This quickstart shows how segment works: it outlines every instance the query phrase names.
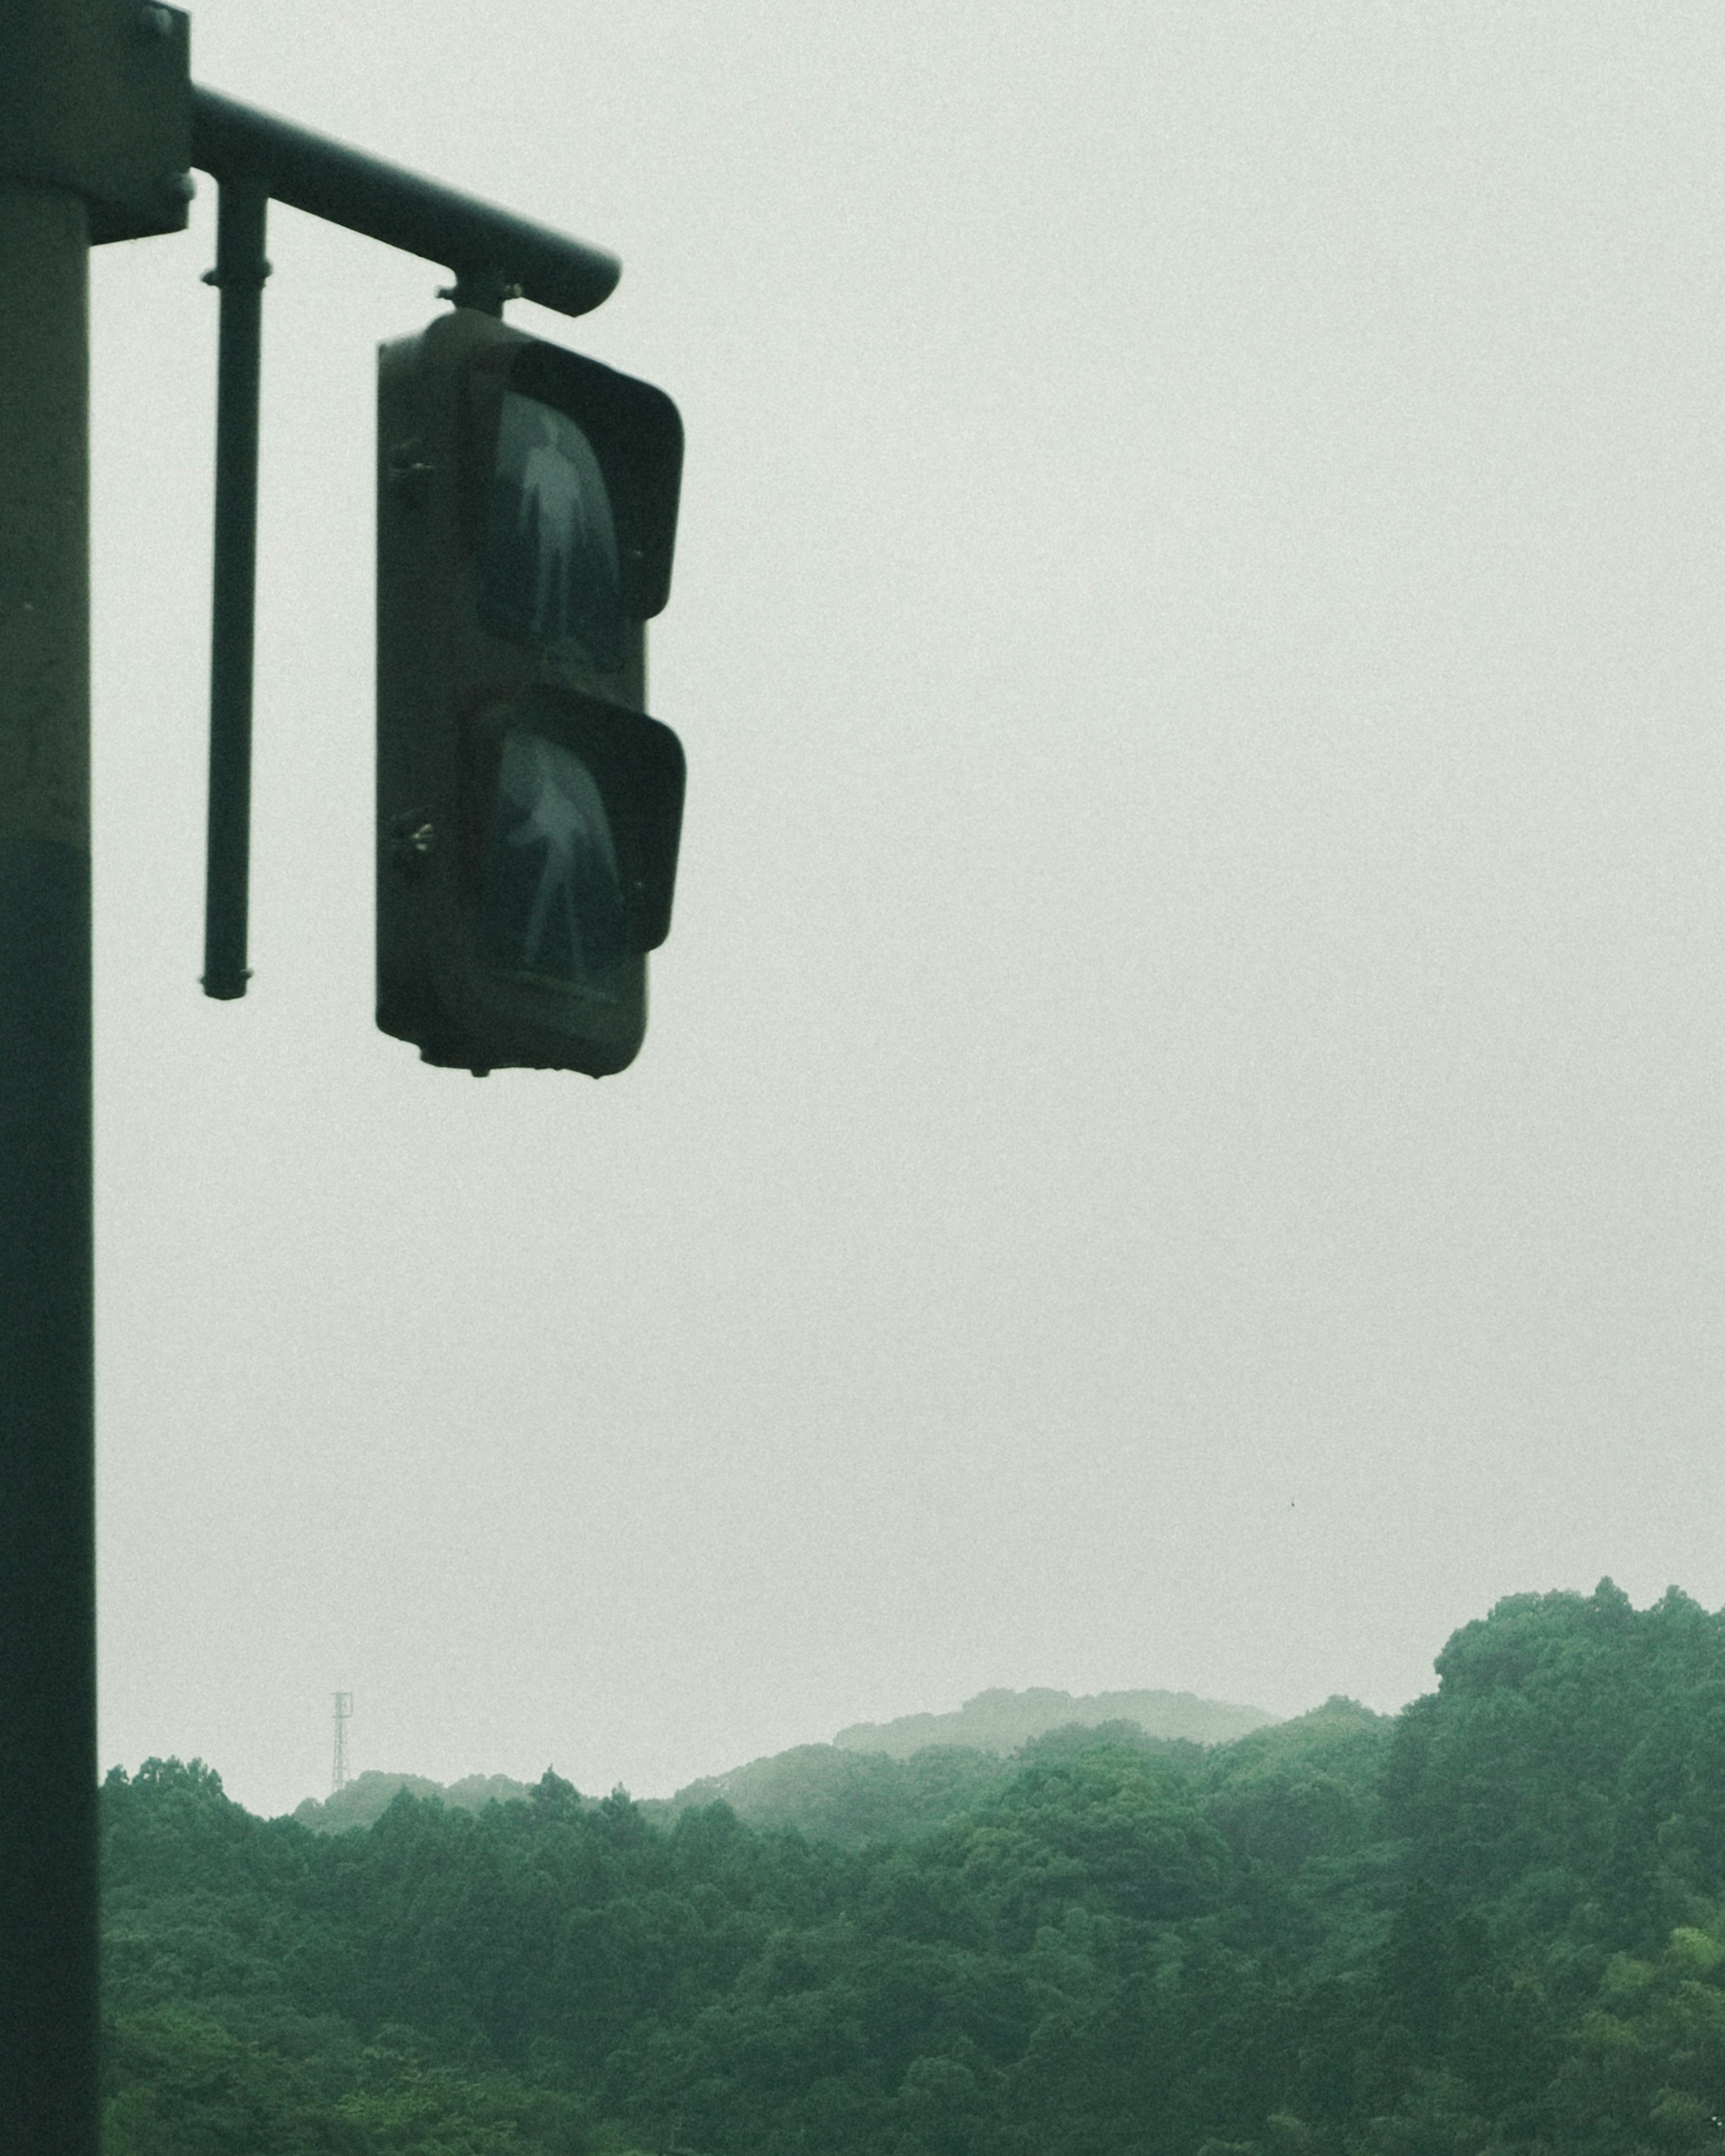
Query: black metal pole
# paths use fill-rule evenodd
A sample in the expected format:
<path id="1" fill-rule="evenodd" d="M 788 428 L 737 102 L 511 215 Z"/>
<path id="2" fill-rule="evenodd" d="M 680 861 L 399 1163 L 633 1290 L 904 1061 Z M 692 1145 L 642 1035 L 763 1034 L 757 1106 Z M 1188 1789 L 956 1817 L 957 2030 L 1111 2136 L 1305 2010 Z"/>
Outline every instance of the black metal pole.
<path id="1" fill-rule="evenodd" d="M 223 182 L 218 196 L 217 264 L 206 279 L 220 290 L 208 805 L 208 814 L 204 992 L 213 998 L 244 997 L 246 987 L 260 349 L 262 288 L 270 271 L 264 253 L 268 196 L 261 184 L 244 179 Z"/>
<path id="2" fill-rule="evenodd" d="M 94 1509 L 89 719 L 87 208 L 69 188 L 0 180 L 0 2149 L 94 2156 L 97 2145 L 97 1932 Z"/>

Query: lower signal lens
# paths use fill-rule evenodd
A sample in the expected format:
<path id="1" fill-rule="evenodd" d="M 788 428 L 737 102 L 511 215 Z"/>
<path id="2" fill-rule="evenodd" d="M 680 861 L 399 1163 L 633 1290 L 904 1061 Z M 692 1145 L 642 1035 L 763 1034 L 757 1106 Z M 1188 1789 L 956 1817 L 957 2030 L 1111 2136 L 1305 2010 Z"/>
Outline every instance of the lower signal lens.
<path id="1" fill-rule="evenodd" d="M 485 849 L 479 916 L 480 944 L 488 963 L 509 976 L 601 994 L 627 955 L 624 899 L 610 820 L 599 788 L 586 763 L 569 748 L 519 726 L 502 736 L 495 798 Z"/>

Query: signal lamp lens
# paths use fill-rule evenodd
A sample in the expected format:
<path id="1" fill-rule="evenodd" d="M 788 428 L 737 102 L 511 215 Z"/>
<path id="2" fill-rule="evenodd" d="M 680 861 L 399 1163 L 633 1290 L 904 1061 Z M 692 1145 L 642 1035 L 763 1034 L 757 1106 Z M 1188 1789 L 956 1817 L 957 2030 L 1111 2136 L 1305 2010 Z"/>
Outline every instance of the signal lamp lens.
<path id="1" fill-rule="evenodd" d="M 481 624 L 488 632 L 515 643 L 574 649 L 596 672 L 615 673 L 623 667 L 625 646 L 619 547 L 611 501 L 598 458 L 585 433 L 566 413 L 540 399 L 509 389 L 502 397 L 495 468 L 487 501 L 476 595 Z"/>
<path id="2" fill-rule="evenodd" d="M 479 942 L 488 964 L 511 978 L 614 999 L 614 978 L 627 957 L 625 903 L 612 826 L 600 789 L 587 764 L 570 749 L 526 728 L 511 727 L 502 735 L 494 808 L 485 842 L 478 919 Z"/>

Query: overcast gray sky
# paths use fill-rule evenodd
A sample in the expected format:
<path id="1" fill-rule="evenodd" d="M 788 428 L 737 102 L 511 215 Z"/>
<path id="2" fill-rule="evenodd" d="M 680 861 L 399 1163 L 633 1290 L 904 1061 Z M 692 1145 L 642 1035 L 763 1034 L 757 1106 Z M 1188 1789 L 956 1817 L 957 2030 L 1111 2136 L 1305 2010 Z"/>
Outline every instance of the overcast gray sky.
<path id="1" fill-rule="evenodd" d="M 934 8 L 903 0 L 208 5 L 193 24 L 198 79 L 620 252 L 618 295 L 579 323 L 518 305 L 513 320 L 666 387 L 684 411 L 689 451 L 673 600 L 652 631 L 652 709 L 684 737 L 691 772 L 677 912 L 641 1060 L 619 1078 L 432 1071 L 370 1018 L 373 347 L 434 315 L 438 270 L 276 208 L 266 322 L 252 995 L 218 1006 L 198 993 L 214 340 L 212 182 L 185 237 L 103 250 L 94 271 L 103 1762 L 198 1753 L 265 1811 L 328 1787 L 330 1692 L 352 1689 L 354 1767 L 538 1774 L 652 1794 L 756 1754 L 999 1685 L 1182 1687 L 1292 1713 L 1338 1690 L 1391 1709 L 1424 1688 L 1446 1634 L 1507 1593 L 1596 1582 L 1725 1602 L 1721 1344 L 1725 608 L 1725 13 L 1712 2 L 1150 0 Z"/>

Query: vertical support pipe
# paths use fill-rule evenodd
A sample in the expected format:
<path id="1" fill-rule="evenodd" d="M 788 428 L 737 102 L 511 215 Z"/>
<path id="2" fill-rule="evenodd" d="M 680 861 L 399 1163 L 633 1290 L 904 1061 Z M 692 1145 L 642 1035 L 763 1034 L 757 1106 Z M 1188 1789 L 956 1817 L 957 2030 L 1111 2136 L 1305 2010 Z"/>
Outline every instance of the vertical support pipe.
<path id="1" fill-rule="evenodd" d="M 87 209 L 78 196 L 51 186 L 0 179 L 0 2148 L 94 2156 L 97 2145 L 97 1933 L 90 915 Z"/>
<path id="2" fill-rule="evenodd" d="M 230 181 L 220 185 L 216 267 L 205 278 L 220 290 L 209 768 L 203 989 L 208 997 L 228 1000 L 244 996 L 249 973 L 247 962 L 261 299 L 270 266 L 264 254 L 268 190 L 252 181 Z"/>

